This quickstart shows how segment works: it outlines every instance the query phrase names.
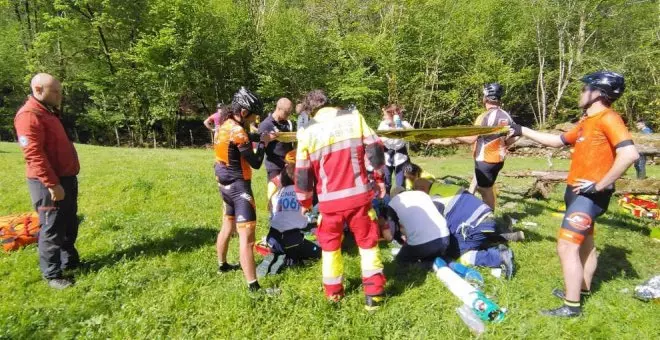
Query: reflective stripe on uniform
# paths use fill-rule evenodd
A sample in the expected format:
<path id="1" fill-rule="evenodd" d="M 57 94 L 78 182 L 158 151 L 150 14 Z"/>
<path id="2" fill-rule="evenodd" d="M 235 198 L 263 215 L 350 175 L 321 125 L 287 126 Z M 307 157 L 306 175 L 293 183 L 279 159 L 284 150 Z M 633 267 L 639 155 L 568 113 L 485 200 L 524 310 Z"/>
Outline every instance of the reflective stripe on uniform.
<path id="1" fill-rule="evenodd" d="M 362 140 L 355 138 L 343 140 L 320 148 L 310 153 L 309 158 L 312 161 L 319 161 L 324 155 L 354 147 L 362 146 Z"/>
<path id="2" fill-rule="evenodd" d="M 370 190 L 370 188 L 368 185 L 360 183 L 360 185 L 353 188 L 349 188 L 337 191 L 331 192 L 326 192 L 318 194 L 319 201 L 328 201 L 358 195 L 366 192 Z"/>
<path id="3" fill-rule="evenodd" d="M 369 249 L 365 249 L 359 248 L 359 252 L 361 257 L 361 263 L 362 277 L 367 278 L 377 274 L 382 274 L 383 270 L 383 265 L 380 256 L 379 248 L 377 246 Z"/>
<path id="4" fill-rule="evenodd" d="M 341 283 L 344 269 L 343 266 L 343 258 L 340 249 L 333 251 L 322 251 L 322 268 L 323 284 L 337 284 Z"/>

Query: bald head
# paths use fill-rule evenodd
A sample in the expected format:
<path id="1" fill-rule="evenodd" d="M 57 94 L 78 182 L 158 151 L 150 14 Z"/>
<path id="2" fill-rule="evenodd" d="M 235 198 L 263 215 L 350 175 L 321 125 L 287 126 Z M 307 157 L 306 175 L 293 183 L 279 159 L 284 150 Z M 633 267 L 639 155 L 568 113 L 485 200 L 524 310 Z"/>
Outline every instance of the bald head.
<path id="1" fill-rule="evenodd" d="M 275 111 L 273 114 L 275 119 L 279 121 L 280 120 L 287 120 L 292 110 L 292 105 L 293 107 L 292 101 L 287 98 L 280 98 L 277 102 Z"/>
<path id="2" fill-rule="evenodd" d="M 31 83 L 31 87 L 32 95 L 38 100 L 48 105 L 58 107 L 61 105 L 62 95 L 61 83 L 56 78 L 49 74 L 45 73 L 39 73 L 32 78 Z"/>

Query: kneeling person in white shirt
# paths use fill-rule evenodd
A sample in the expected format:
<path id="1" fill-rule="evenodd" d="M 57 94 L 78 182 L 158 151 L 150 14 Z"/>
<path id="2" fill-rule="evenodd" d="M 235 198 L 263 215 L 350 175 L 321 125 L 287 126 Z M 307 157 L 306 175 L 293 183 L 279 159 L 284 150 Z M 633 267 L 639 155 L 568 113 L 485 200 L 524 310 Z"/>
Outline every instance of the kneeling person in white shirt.
<path id="1" fill-rule="evenodd" d="M 433 261 L 437 257 L 444 256 L 449 245 L 449 231 L 445 219 L 438 211 L 429 195 L 421 191 L 405 191 L 401 186 L 393 189 L 387 211 L 387 223 L 382 228 L 384 238 L 390 241 L 395 238 L 400 242 L 405 241 L 404 245 L 395 257 L 395 261 L 404 263 Z"/>
<path id="2" fill-rule="evenodd" d="M 272 251 L 272 256 L 267 256 L 257 270 L 259 276 L 279 271 L 279 267 L 282 263 L 286 266 L 295 264 L 306 259 L 317 259 L 321 257 L 321 250 L 318 245 L 304 238 L 303 230 L 307 227 L 308 220 L 301 210 L 301 206 L 296 197 L 294 186 L 293 175 L 295 167 L 295 149 L 285 155 L 285 169 L 276 177 L 271 180 L 276 187 L 268 202 L 268 209 L 270 213 L 270 228 L 266 239 Z"/>

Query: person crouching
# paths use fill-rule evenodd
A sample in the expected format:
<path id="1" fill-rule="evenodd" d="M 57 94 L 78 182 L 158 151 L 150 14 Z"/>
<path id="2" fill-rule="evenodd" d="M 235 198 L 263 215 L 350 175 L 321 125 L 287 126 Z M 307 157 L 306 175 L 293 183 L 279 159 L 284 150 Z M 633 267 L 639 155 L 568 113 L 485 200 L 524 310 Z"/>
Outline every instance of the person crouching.
<path id="1" fill-rule="evenodd" d="M 272 251 L 257 268 L 258 278 L 270 273 L 275 274 L 284 266 L 290 266 L 307 259 L 319 259 L 322 251 L 318 245 L 304 238 L 303 229 L 307 228 L 308 220 L 303 213 L 296 196 L 293 178 L 296 159 L 295 150 L 287 153 L 285 157 L 285 167 L 278 176 L 274 177 L 269 184 L 275 186 L 273 193 L 269 198 L 268 207 L 270 214 L 270 228 L 266 239 Z"/>
<path id="2" fill-rule="evenodd" d="M 450 184 L 433 183 L 425 179 L 417 179 L 414 188 L 429 194 L 438 210 L 446 219 L 451 236 L 451 241 L 447 256 L 458 259 L 461 264 L 495 268 L 501 268 L 504 275 L 507 279 L 511 279 L 514 274 L 515 269 L 512 250 L 503 245 L 493 245 L 491 241 L 496 235 L 496 225 L 491 208 L 485 203 L 459 186 Z"/>
<path id="3" fill-rule="evenodd" d="M 421 262 L 429 265 L 429 270 L 435 258 L 444 256 L 450 244 L 449 232 L 445 218 L 438 212 L 430 196 L 422 191 L 406 191 L 401 187 L 395 187 L 391 193 L 391 199 L 388 205 L 387 214 L 387 225 L 381 226 L 384 238 L 389 241 L 395 239 L 404 244 L 396 256 L 395 261 L 399 263 L 414 263 Z"/>

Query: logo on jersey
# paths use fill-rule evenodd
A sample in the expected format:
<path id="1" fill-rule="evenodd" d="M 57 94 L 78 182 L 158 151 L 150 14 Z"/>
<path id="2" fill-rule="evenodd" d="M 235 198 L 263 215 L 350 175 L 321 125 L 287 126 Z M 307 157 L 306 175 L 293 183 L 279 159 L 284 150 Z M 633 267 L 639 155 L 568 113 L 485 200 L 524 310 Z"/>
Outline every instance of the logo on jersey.
<path id="1" fill-rule="evenodd" d="M 592 221 L 591 217 L 587 214 L 580 212 L 574 212 L 569 215 L 566 219 L 570 226 L 574 228 L 582 231 L 587 230 L 591 227 Z"/>
<path id="2" fill-rule="evenodd" d="M 28 146 L 29 142 L 27 137 L 25 136 L 19 136 L 18 140 L 20 145 L 24 148 Z"/>
<path id="3" fill-rule="evenodd" d="M 498 126 L 506 126 L 510 125 L 508 119 L 499 119 L 498 122 Z"/>
<path id="4" fill-rule="evenodd" d="M 586 138 L 583 135 L 583 128 L 580 128 L 578 132 L 578 137 L 576 141 L 576 143 L 579 143 L 585 141 Z"/>

